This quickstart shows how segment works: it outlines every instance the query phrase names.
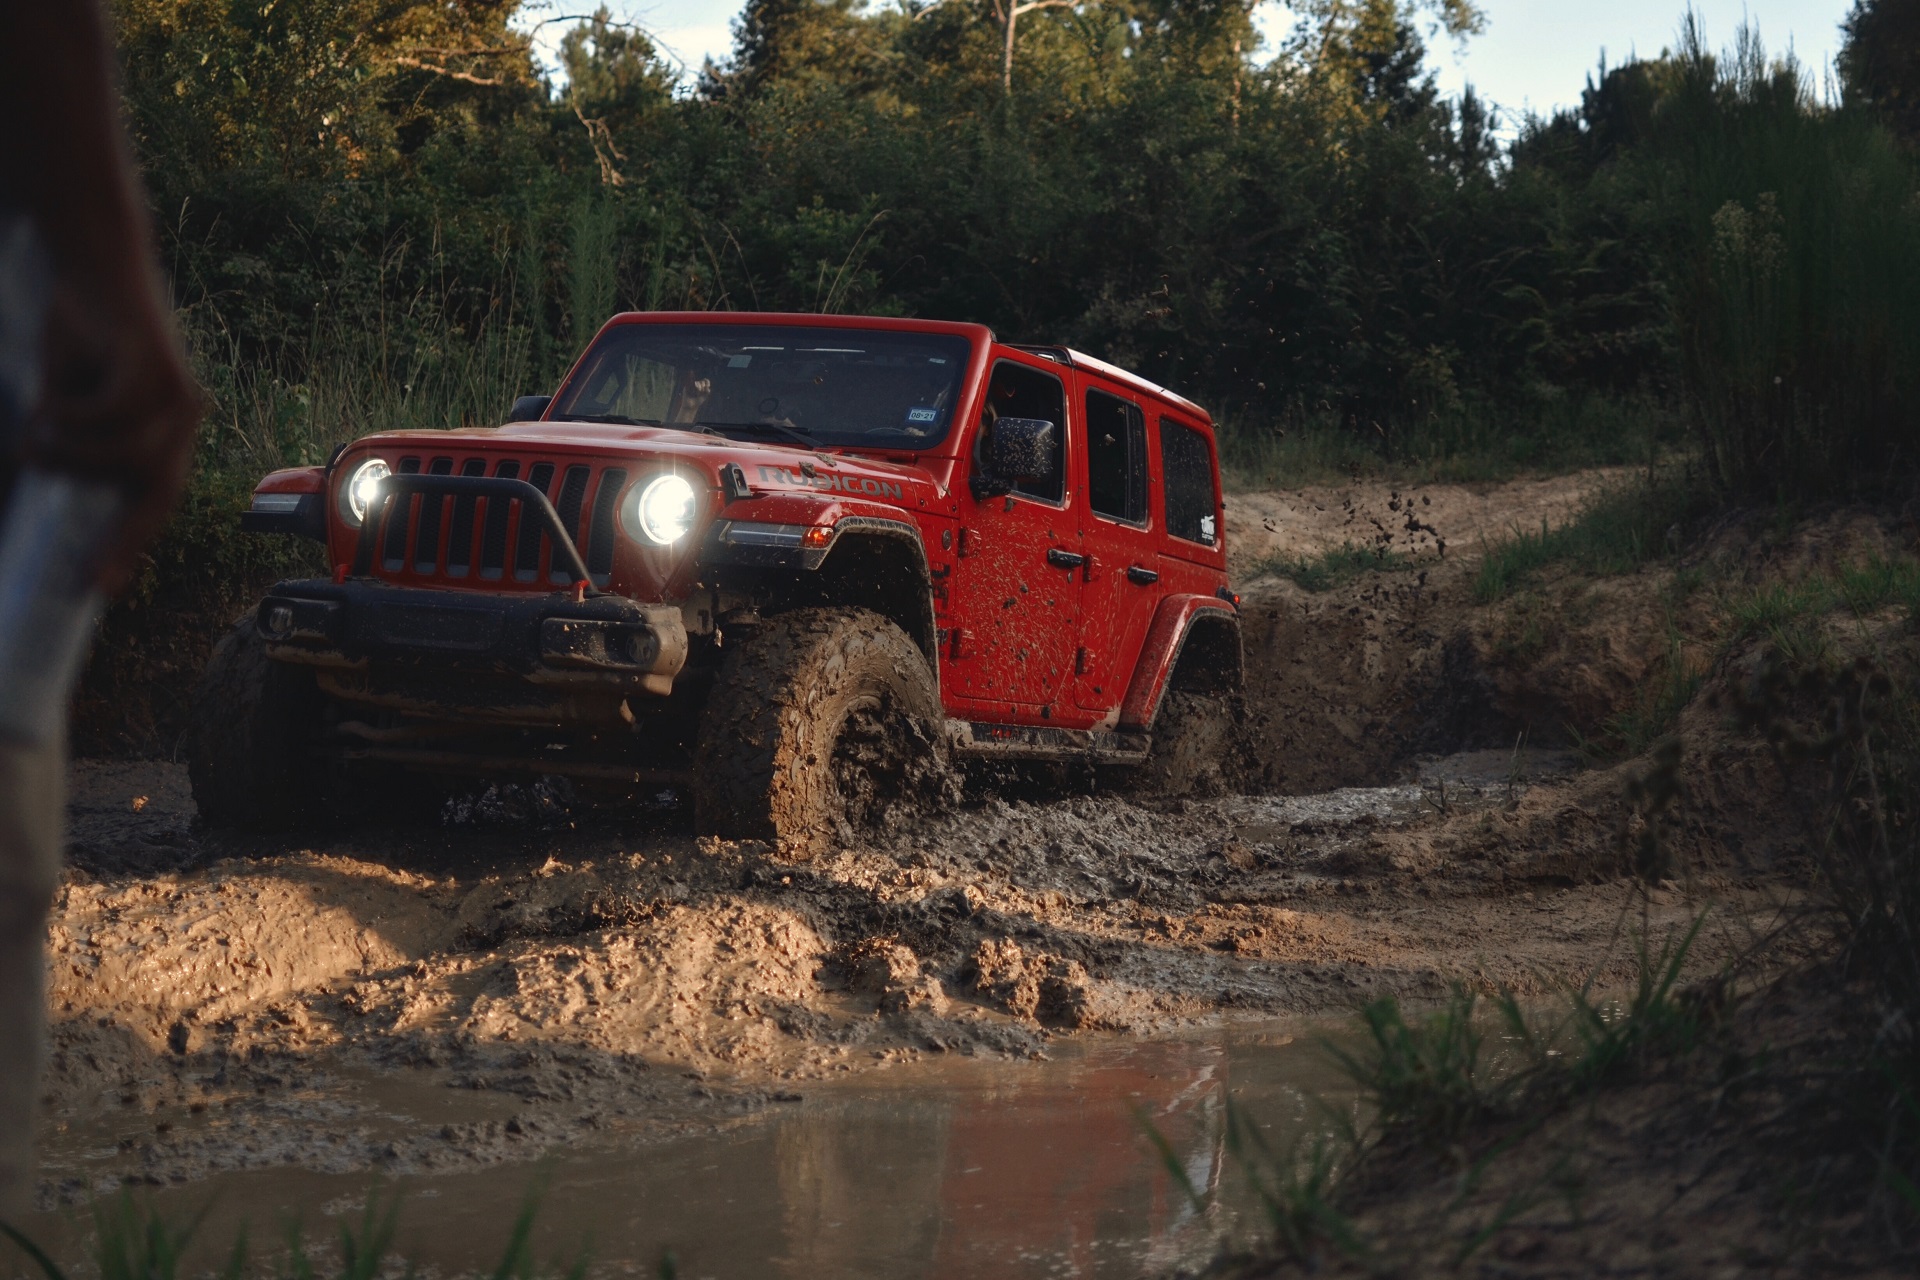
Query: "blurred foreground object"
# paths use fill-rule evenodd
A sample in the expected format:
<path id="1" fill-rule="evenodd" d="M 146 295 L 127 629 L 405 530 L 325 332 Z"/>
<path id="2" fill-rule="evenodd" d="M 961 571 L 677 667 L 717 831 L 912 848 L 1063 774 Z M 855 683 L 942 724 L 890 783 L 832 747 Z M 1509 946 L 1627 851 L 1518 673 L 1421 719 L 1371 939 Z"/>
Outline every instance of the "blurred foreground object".
<path id="1" fill-rule="evenodd" d="M 198 400 L 151 256 L 150 226 L 123 135 L 105 19 L 96 0 L 68 4 L 0 6 L 0 106 L 16 127 L 0 136 L 0 631 L 0 1218 L 29 1207 L 32 1171 L 29 1138 L 46 1035 L 42 936 L 58 873 L 64 789 L 63 740 L 67 699 L 102 599 L 129 579 L 140 549 L 163 522 L 185 479 L 198 415 Z"/>

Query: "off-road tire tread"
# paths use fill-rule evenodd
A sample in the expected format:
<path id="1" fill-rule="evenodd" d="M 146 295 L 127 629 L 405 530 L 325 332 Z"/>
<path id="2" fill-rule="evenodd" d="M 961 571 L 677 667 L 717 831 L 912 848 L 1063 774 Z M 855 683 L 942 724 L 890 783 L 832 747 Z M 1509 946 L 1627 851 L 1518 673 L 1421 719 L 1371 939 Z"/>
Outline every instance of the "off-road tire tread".
<path id="1" fill-rule="evenodd" d="M 935 680 L 922 653 L 896 624 L 876 612 L 855 608 L 808 608 L 775 616 L 730 650 L 703 714 L 695 756 L 695 824 L 702 835 L 771 840 L 793 852 L 803 852 L 832 828 L 835 791 L 829 768 L 834 743 L 814 740 L 825 724 L 837 725 L 866 682 L 881 680 L 901 707 L 937 726 L 942 716 Z"/>
<path id="2" fill-rule="evenodd" d="M 202 820 L 214 826 L 260 829 L 281 827 L 310 816 L 323 802 L 327 774 L 309 750 L 325 703 L 310 672 L 273 662 L 250 614 L 240 620 L 216 647 L 195 691 L 187 744 L 189 782 Z"/>
<path id="3" fill-rule="evenodd" d="M 1131 781 L 1134 789 L 1147 794 L 1171 797 L 1219 794 L 1233 785 L 1239 766 L 1237 745 L 1242 718 L 1238 695 L 1168 690 L 1164 695 L 1152 729 L 1152 746 L 1147 761 L 1136 770 Z"/>

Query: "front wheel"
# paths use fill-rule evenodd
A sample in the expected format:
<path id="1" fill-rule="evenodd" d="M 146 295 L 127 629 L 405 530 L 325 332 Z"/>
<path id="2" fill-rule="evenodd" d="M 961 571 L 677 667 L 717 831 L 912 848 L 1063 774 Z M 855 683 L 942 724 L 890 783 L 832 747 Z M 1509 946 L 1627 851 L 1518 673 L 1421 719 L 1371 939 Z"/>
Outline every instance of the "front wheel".
<path id="1" fill-rule="evenodd" d="M 773 840 L 785 852 L 804 856 L 829 836 L 888 824 L 950 787 L 938 686 L 923 654 L 896 624 L 869 610 L 818 608 L 778 615 L 730 650 L 703 714 L 695 757 L 695 822 L 702 835 Z"/>
<path id="2" fill-rule="evenodd" d="M 309 670 L 272 661 L 251 615 L 241 619 L 216 648 L 196 690 L 189 730 L 188 769 L 192 792 L 201 817 L 210 825 L 255 828 L 279 827 L 317 814 L 325 798 L 327 771 L 316 752 L 327 703 Z"/>

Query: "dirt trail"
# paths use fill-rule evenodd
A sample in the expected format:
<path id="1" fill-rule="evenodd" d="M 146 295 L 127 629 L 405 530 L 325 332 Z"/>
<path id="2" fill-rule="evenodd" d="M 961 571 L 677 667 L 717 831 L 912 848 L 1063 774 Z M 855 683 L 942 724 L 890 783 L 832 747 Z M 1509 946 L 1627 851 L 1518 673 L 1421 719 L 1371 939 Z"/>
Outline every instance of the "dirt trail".
<path id="1" fill-rule="evenodd" d="M 1630 468 L 1601 468 L 1571 475 L 1488 484 L 1387 485 L 1373 482 L 1278 491 L 1231 492 L 1226 496 L 1232 572 L 1242 582 L 1258 578 L 1260 567 L 1275 559 L 1307 559 L 1348 546 L 1382 548 L 1414 558 L 1477 555 L 1483 546 L 1516 530 L 1532 531 L 1565 523 L 1597 488 L 1624 480 Z"/>
<path id="2" fill-rule="evenodd" d="M 1273 577 L 1247 581 L 1248 653 L 1260 751 L 1272 762 L 1259 793 L 1152 806 L 1101 793 L 1028 799 L 996 794 L 878 841 L 794 866 L 759 845 L 694 840 L 670 808 L 581 809 L 550 824 L 486 819 L 488 804 L 464 806 L 460 823 L 357 827 L 286 840 L 214 837 L 195 829 L 183 770 L 174 764 L 82 762 L 76 770 L 71 869 L 51 931 L 56 1047 L 46 1109 L 53 1136 L 41 1197 L 52 1208 L 126 1179 L 181 1183 L 224 1169 L 279 1164 L 405 1172 L 526 1158 L 560 1143 L 642 1140 L 775 1106 L 811 1081 L 942 1053 L 1042 1056 L 1052 1037 L 1092 1030 L 1139 1033 L 1227 1015 L 1329 1011 L 1376 992 L 1431 997 L 1462 978 L 1539 991 L 1611 954 L 1610 979 L 1632 974 L 1619 931 L 1630 894 L 1609 865 L 1623 776 L 1576 771 L 1565 753 L 1515 749 L 1496 708 L 1461 711 L 1487 684 L 1471 662 L 1464 541 L 1444 520 L 1521 523 L 1572 509 L 1593 477 L 1438 496 L 1416 508 L 1449 542 L 1448 557 L 1315 597 Z M 1233 498 L 1238 509 L 1286 514 L 1267 548 L 1339 545 L 1352 513 L 1392 512 L 1406 497 L 1382 488 Z M 1715 892 L 1729 930 L 1764 889 L 1727 873 L 1659 892 L 1655 927 L 1692 918 L 1691 893 Z M 464 1119 L 434 1127 L 396 1125 L 373 1099 L 396 1087 L 468 1090 Z M 1695 954 L 1707 966 L 1738 939 L 1714 935 Z"/>

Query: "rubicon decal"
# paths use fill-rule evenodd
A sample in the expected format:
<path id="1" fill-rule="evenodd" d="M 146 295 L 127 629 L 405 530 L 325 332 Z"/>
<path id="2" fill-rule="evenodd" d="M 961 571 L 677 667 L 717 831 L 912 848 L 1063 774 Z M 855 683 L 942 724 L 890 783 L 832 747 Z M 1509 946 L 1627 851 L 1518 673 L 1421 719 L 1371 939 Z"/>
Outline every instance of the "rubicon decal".
<path id="1" fill-rule="evenodd" d="M 814 473 L 797 473 L 779 466 L 759 466 L 757 470 L 761 483 L 774 486 L 799 487 L 858 495 L 904 499 L 904 493 L 901 485 L 863 476 Z"/>

